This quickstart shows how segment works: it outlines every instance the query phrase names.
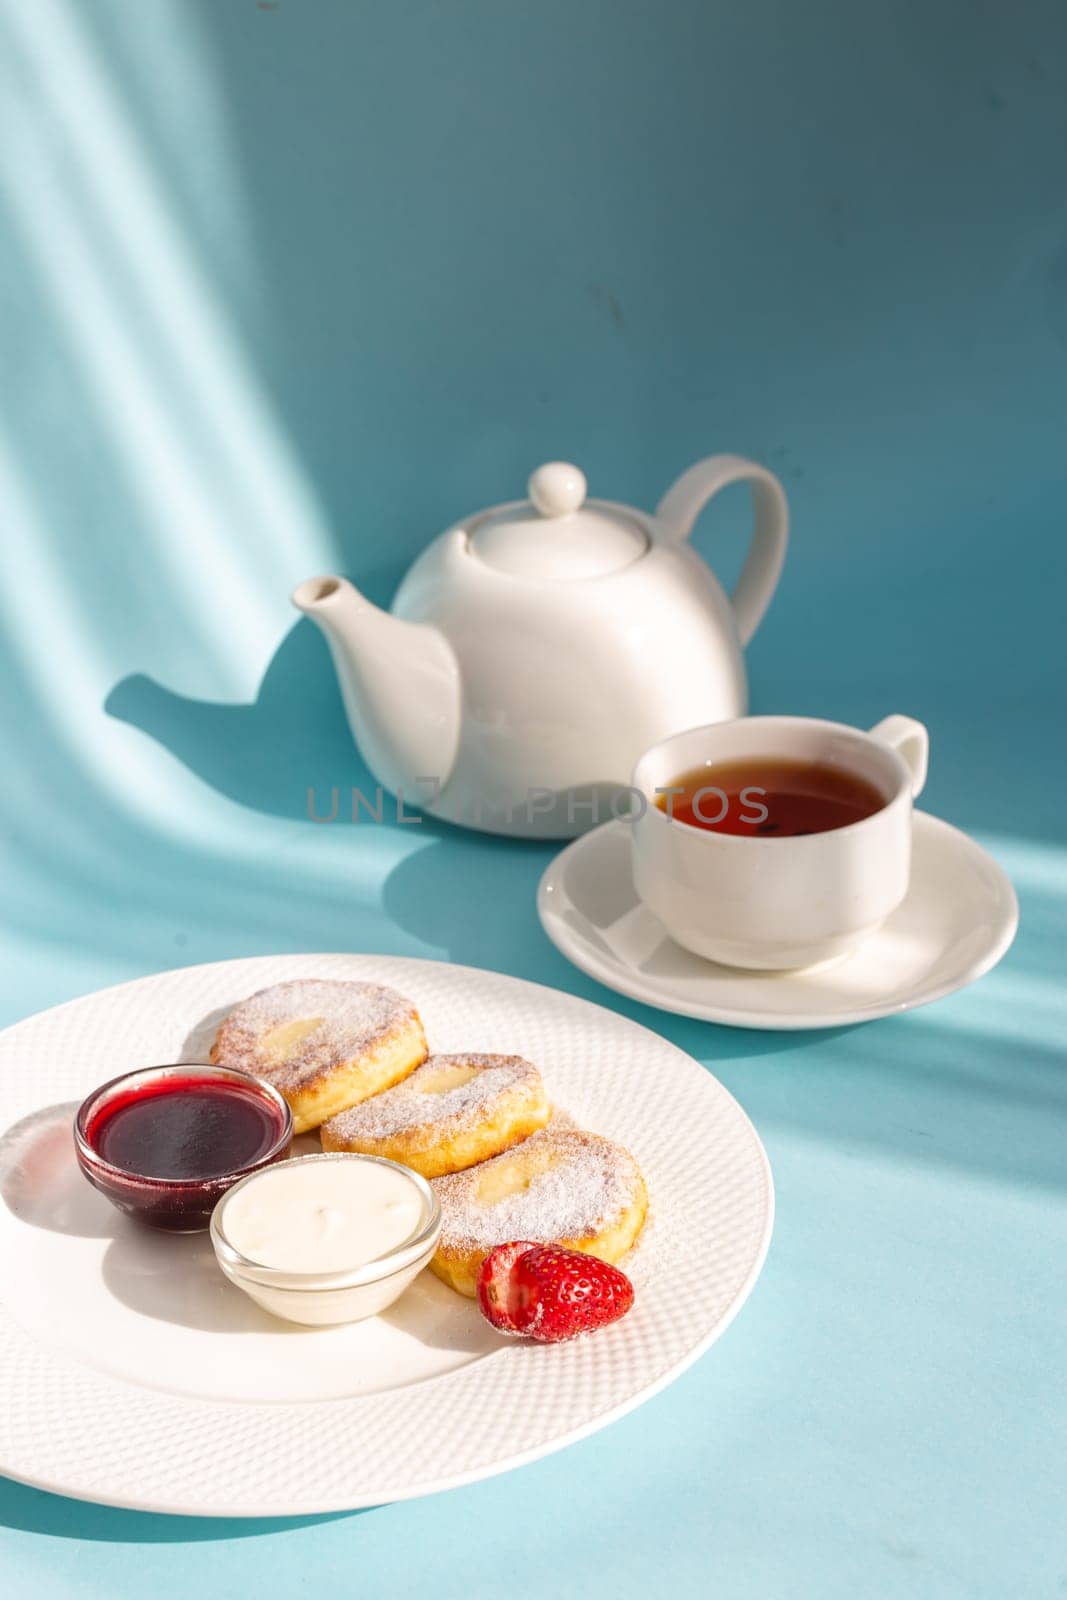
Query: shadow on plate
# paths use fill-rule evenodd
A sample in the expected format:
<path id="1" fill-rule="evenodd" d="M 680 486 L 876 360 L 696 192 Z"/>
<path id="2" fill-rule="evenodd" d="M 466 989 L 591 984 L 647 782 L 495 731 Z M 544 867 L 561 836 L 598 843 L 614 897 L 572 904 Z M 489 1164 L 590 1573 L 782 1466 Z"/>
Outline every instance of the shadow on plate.
<path id="1" fill-rule="evenodd" d="M 483 1320 L 474 1302 L 458 1295 L 426 1269 L 404 1295 L 381 1315 L 380 1320 L 424 1346 L 479 1357 L 495 1354 L 504 1347 L 505 1341 Z"/>
<path id="2" fill-rule="evenodd" d="M 0 1138 L 0 1195 L 11 1214 L 30 1225 L 61 1233 L 89 1238 L 112 1237 L 121 1219 L 109 1202 L 85 1180 L 77 1164 L 71 1124 L 80 1102 L 74 1101 L 41 1108 L 11 1126 Z"/>
<path id="3" fill-rule="evenodd" d="M 101 1270 L 106 1289 L 118 1300 L 143 1316 L 215 1334 L 258 1334 L 282 1340 L 314 1338 L 333 1331 L 310 1329 L 271 1316 L 226 1279 L 218 1267 L 208 1233 L 169 1235 L 142 1227 L 118 1216 L 116 1231 L 104 1255 Z M 499 1339 L 481 1319 L 472 1302 L 464 1302 L 426 1271 L 381 1320 L 425 1346 L 477 1357 L 493 1353 L 499 1346 Z"/>
<path id="4" fill-rule="evenodd" d="M 168 1234 L 144 1227 L 121 1213 L 84 1178 L 77 1164 L 71 1133 L 71 1122 L 77 1101 L 44 1108 L 19 1121 L 0 1138 L 0 1196 L 13 1215 L 32 1226 L 82 1238 L 108 1240 L 101 1267 L 104 1283 L 116 1298 L 144 1315 L 214 1332 L 288 1332 L 292 1326 L 271 1318 L 224 1278 L 217 1265 L 208 1234 Z"/>
<path id="5" fill-rule="evenodd" d="M 218 1008 L 207 1014 L 191 1028 L 182 1044 L 181 1060 L 185 1062 L 205 1064 L 210 1062 L 210 1052 L 219 1026 L 240 997 L 236 997 L 231 1004 Z"/>
<path id="6" fill-rule="evenodd" d="M 137 1273 L 137 1252 L 127 1253 L 137 1234 L 137 1225 L 121 1216 L 82 1176 L 73 1153 L 71 1123 L 78 1101 L 44 1107 L 17 1122 L 0 1137 L 0 1194 L 11 1213 L 29 1225 L 88 1239 L 112 1239 L 104 1258 L 110 1266 L 111 1291 L 126 1289 L 126 1298 L 143 1310 L 150 1291 L 159 1307 L 178 1313 L 179 1281 L 166 1286 L 163 1273 Z M 319 1516 L 264 1519 L 189 1518 L 132 1511 L 75 1500 L 0 1477 L 0 1525 L 54 1537 L 134 1543 L 179 1542 L 248 1537 L 326 1522 L 357 1513 L 332 1513 Z M 217 1273 L 220 1285 L 237 1304 L 223 1306 L 220 1295 L 217 1326 L 235 1326 L 243 1314 L 241 1302 L 253 1313 L 257 1308 Z M 206 1236 L 174 1236 L 167 1242 L 180 1247 L 201 1242 L 211 1248 Z"/>
<path id="7" fill-rule="evenodd" d="M 224 1277 L 217 1263 L 208 1233 L 167 1234 L 119 1216 L 115 1232 L 101 1263 L 102 1280 L 113 1297 L 137 1313 L 153 1319 L 216 1334 L 259 1334 L 285 1339 L 299 1335 L 306 1330 L 271 1316 Z"/>
<path id="8" fill-rule="evenodd" d="M 133 1311 L 150 1318 L 213 1333 L 265 1334 L 285 1340 L 309 1331 L 271 1316 L 226 1279 L 218 1267 L 208 1233 L 170 1234 L 144 1227 L 121 1213 L 85 1180 L 77 1164 L 70 1130 L 77 1101 L 48 1107 L 21 1120 L 0 1137 L 0 1194 L 11 1213 L 29 1225 L 88 1239 L 108 1240 L 101 1264 L 101 1277 L 110 1294 Z M 478 1356 L 492 1353 L 499 1341 L 474 1310 L 427 1272 L 383 1318 L 395 1329 L 427 1346 Z M 307 1135 L 294 1142 L 294 1154 L 313 1153 L 320 1148 L 317 1136 Z M 214 1014 L 197 1027 L 213 1025 Z M 456 1314 L 460 1305 L 471 1314 Z"/>

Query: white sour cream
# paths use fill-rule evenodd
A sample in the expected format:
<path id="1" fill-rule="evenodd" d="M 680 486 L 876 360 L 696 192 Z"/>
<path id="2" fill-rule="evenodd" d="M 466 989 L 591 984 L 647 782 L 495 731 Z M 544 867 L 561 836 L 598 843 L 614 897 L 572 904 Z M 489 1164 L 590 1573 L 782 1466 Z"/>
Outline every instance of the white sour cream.
<path id="1" fill-rule="evenodd" d="M 404 1172 L 371 1160 L 343 1157 L 339 1159 L 296 1159 L 264 1170 L 225 1200 L 220 1215 L 221 1230 L 232 1246 L 251 1262 L 293 1273 L 327 1273 L 351 1270 L 377 1259 L 413 1238 L 427 1218 L 426 1205 L 417 1185 Z"/>

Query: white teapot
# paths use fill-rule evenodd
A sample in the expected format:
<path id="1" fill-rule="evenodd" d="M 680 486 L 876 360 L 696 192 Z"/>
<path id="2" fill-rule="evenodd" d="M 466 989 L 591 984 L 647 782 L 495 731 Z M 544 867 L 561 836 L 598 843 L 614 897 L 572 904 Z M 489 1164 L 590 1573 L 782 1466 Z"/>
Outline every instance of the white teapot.
<path id="1" fill-rule="evenodd" d="M 769 470 L 736 456 L 720 455 L 691 466 L 664 496 L 654 517 L 622 505 L 586 498 L 586 479 L 577 467 L 556 461 L 539 467 L 529 480 L 529 500 L 491 508 L 452 526 L 424 551 L 404 578 L 389 613 L 371 604 L 344 577 L 314 577 L 296 588 L 292 602 L 316 622 L 328 639 L 353 734 L 372 773 L 406 805 L 492 832 L 539 838 L 568 838 L 620 810 L 636 759 L 648 746 L 681 729 L 745 714 L 747 693 L 742 653 L 768 606 L 782 568 L 788 533 L 787 502 L 781 485 Z M 750 484 L 755 516 L 751 546 L 732 600 L 727 598 L 711 570 L 686 541 L 699 513 L 714 493 L 738 480 Z"/>

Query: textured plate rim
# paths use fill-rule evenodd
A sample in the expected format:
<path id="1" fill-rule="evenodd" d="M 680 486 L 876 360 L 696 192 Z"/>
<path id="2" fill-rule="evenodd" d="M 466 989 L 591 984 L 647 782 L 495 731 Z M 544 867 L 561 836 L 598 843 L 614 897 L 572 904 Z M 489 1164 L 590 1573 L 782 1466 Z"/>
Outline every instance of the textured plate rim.
<path id="1" fill-rule="evenodd" d="M 84 1493 L 32 1475 L 15 1472 L 0 1462 L 0 1475 L 28 1487 L 82 1503 L 146 1514 L 230 1520 L 251 1520 L 340 1515 L 446 1492 L 514 1471 L 563 1450 L 610 1426 L 662 1392 L 699 1360 L 731 1326 L 749 1298 L 762 1271 L 769 1250 L 775 1218 L 775 1194 L 770 1166 L 764 1151 L 767 1192 L 767 1215 L 763 1239 L 749 1274 L 727 1312 L 701 1343 L 694 1345 L 683 1359 L 617 1406 L 544 1443 L 494 1463 L 390 1493 L 388 1498 L 341 1498 L 335 1503 L 324 1504 L 316 1510 L 291 1511 L 284 1509 L 251 1512 L 245 1507 L 162 1505 L 157 1502 Z M 426 1381 L 435 1383 L 447 1381 L 449 1373 Z"/>
<path id="2" fill-rule="evenodd" d="M 657 1050 L 675 1055 L 697 1071 L 735 1119 L 738 1132 L 744 1134 L 760 1180 L 762 1226 L 744 1278 L 734 1285 L 729 1303 L 707 1330 L 670 1364 L 616 1402 L 528 1446 L 453 1473 L 442 1472 L 409 1485 L 392 1484 L 380 1494 L 340 1492 L 297 1503 L 291 1494 L 257 1496 L 254 1507 L 246 1500 L 227 1502 L 140 1497 L 76 1484 L 61 1475 L 36 1473 L 15 1462 L 0 1460 L 0 1472 L 14 1481 L 79 1501 L 147 1513 L 218 1518 L 311 1516 L 359 1510 L 456 1488 L 524 1466 L 594 1434 L 654 1397 L 696 1362 L 729 1327 L 749 1297 L 766 1260 L 773 1229 L 775 1210 L 773 1175 L 762 1141 L 744 1110 L 716 1076 L 686 1052 L 648 1028 L 593 1001 L 526 979 L 470 965 L 413 957 L 357 952 L 299 953 L 238 958 L 169 969 L 90 992 L 23 1019 L 0 1032 L 2 1043 L 39 1022 L 92 1002 L 118 1000 L 137 988 L 170 978 L 221 973 L 228 968 L 306 961 L 333 961 L 437 969 L 541 993 L 588 1012 L 606 1011 L 613 1023 L 647 1036 Z M 516 1347 L 510 1346 L 459 1372 L 471 1373 L 478 1368 L 493 1368 Z M 460 1373 L 446 1373 L 424 1380 L 428 1389 L 454 1381 Z M 324 1402 L 311 1402 L 305 1407 L 296 1402 L 288 1409 L 302 1411 Z M 243 1411 L 241 1402 L 221 1402 L 222 1406 Z M 381 1396 L 360 1397 L 371 1405 Z"/>
<path id="3" fill-rule="evenodd" d="M 542 928 L 556 949 L 575 967 L 613 991 L 667 1013 L 748 1030 L 767 1031 L 799 1031 L 848 1026 L 914 1010 L 956 993 L 985 975 L 1003 958 L 1014 940 L 1020 918 L 1015 888 L 998 861 L 964 831 L 934 815 L 916 808 L 915 819 L 923 826 L 952 835 L 954 845 L 995 869 L 1003 915 L 996 938 L 954 978 L 898 1001 L 833 1011 L 797 1011 L 770 1015 L 745 1008 L 683 1001 L 589 950 L 585 945 L 572 942 L 550 899 L 568 857 L 579 853 L 593 835 L 611 829 L 620 831 L 627 826 L 625 819 L 611 820 L 572 841 L 552 859 L 538 883 L 537 908 Z"/>

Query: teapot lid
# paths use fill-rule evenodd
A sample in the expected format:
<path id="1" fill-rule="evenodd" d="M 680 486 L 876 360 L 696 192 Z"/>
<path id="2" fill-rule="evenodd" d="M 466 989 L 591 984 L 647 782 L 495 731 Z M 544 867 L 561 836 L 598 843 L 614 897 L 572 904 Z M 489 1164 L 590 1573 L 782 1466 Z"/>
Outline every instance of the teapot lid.
<path id="1" fill-rule="evenodd" d="M 650 542 L 636 515 L 600 501 L 586 502 L 586 478 L 579 468 L 566 462 L 549 462 L 538 467 L 528 481 L 529 500 L 489 511 L 470 527 L 470 549 L 487 564 L 512 575 L 526 578 L 572 581 L 601 577 L 628 565 L 645 553 Z"/>

